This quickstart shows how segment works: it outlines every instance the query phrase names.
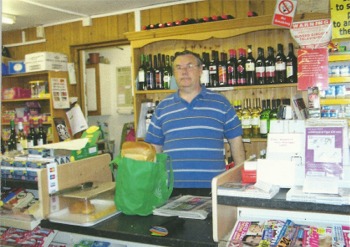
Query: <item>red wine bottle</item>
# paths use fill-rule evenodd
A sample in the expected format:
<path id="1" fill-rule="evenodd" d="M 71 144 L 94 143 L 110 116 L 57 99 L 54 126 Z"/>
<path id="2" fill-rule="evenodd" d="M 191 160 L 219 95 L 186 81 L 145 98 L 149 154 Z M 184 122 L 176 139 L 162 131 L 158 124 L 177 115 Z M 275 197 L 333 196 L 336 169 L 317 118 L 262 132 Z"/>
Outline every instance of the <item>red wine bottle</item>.
<path id="1" fill-rule="evenodd" d="M 237 64 L 236 51 L 237 50 L 231 49 L 229 51 L 229 57 L 230 57 L 228 61 L 227 62 L 228 81 L 228 85 L 231 86 L 236 85 L 237 83 L 237 72 L 236 68 Z"/>
<path id="2" fill-rule="evenodd" d="M 249 85 L 255 85 L 256 81 L 255 76 L 255 59 L 252 54 L 252 50 L 251 45 L 248 45 L 246 63 L 245 62 L 246 78 L 246 84 Z"/>
<path id="3" fill-rule="evenodd" d="M 265 61 L 266 77 L 266 84 L 272 84 L 276 83 L 275 78 L 275 62 L 274 51 L 273 47 L 268 47 L 268 55 Z"/>
<path id="4" fill-rule="evenodd" d="M 237 61 L 237 84 L 240 85 L 246 85 L 246 77 L 245 64 L 246 60 L 245 51 L 243 48 L 239 48 L 239 57 Z"/>
<path id="5" fill-rule="evenodd" d="M 219 84 L 219 86 L 227 86 L 227 54 L 223 52 L 220 55 L 221 57 L 218 68 Z"/>
<path id="6" fill-rule="evenodd" d="M 298 64 L 297 62 L 297 58 L 294 54 L 294 50 L 293 43 L 289 43 L 288 47 L 289 49 L 288 56 L 287 54 L 286 61 L 286 72 L 287 82 L 290 83 L 296 83 L 298 78 L 297 76 L 297 72 L 298 68 L 297 69 Z"/>
<path id="7" fill-rule="evenodd" d="M 286 83 L 286 58 L 283 51 L 283 46 L 282 44 L 278 44 L 277 52 L 276 57 L 276 82 L 279 83 Z"/>
<path id="8" fill-rule="evenodd" d="M 218 52 L 214 50 L 212 50 L 211 60 L 209 65 L 210 81 L 210 87 L 217 87 L 218 85 L 218 58 L 217 56 Z"/>
<path id="9" fill-rule="evenodd" d="M 256 60 L 255 66 L 256 76 L 256 84 L 261 85 L 265 84 L 265 64 L 264 49 L 260 47 L 258 49 L 258 56 Z"/>
<path id="10" fill-rule="evenodd" d="M 202 65 L 202 72 L 200 80 L 202 85 L 206 86 L 204 87 L 209 87 L 209 83 L 210 81 L 209 76 L 210 78 L 209 69 L 209 53 L 203 52 L 202 55 L 203 64 Z"/>

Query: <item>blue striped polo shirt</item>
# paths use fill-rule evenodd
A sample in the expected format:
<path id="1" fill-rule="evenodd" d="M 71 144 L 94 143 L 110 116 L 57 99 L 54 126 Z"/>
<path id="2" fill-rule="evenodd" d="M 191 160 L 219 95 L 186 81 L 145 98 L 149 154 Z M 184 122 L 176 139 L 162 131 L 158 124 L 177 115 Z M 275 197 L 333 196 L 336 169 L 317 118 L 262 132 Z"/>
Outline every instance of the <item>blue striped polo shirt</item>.
<path id="1" fill-rule="evenodd" d="M 174 188 L 210 188 L 212 178 L 225 171 L 224 148 L 224 139 L 231 139 L 236 137 L 242 135 L 241 123 L 229 101 L 222 95 L 216 92 L 210 91 L 203 86 L 200 94 L 189 103 L 184 100 L 180 97 L 178 92 L 170 95 L 161 101 L 154 112 L 145 140 L 146 142 L 158 145 L 163 146 L 163 151 L 171 157 L 174 174 Z"/>

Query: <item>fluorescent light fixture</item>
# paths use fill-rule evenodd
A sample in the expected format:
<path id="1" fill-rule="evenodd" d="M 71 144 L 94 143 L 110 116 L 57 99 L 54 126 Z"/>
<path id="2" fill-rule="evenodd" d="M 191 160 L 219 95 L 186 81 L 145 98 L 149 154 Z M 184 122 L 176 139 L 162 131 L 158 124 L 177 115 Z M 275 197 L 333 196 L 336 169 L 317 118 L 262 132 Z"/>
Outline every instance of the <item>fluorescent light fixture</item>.
<path id="1" fill-rule="evenodd" d="M 16 16 L 2 13 L 2 23 L 5 24 L 14 24 L 16 21 Z"/>

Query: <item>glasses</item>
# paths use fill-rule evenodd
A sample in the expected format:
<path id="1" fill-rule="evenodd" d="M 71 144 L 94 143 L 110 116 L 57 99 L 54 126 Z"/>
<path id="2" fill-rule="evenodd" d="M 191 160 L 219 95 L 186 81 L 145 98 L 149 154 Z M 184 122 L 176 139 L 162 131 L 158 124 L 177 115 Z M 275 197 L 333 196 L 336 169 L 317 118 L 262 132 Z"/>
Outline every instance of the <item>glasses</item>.
<path id="1" fill-rule="evenodd" d="M 176 65 L 175 67 L 176 71 L 180 71 L 179 72 L 183 70 L 184 69 L 188 70 L 186 71 L 191 71 L 195 69 L 195 68 L 199 66 L 191 63 L 190 63 L 184 66 Z"/>

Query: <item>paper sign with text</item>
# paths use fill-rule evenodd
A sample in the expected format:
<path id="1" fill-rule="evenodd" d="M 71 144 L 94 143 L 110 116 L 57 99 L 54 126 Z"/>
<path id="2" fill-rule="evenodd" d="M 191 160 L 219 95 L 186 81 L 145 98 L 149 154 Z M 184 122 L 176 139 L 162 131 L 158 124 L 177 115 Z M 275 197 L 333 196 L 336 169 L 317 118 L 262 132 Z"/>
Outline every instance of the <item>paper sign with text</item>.
<path id="1" fill-rule="evenodd" d="M 293 21 L 293 18 L 295 13 L 297 2 L 296 0 L 277 0 L 274 14 L 273 19 L 273 23 L 271 24 L 289 28 L 290 28 Z"/>
<path id="2" fill-rule="evenodd" d="M 299 44 L 301 48 L 307 48 L 311 49 L 318 48 L 327 47 L 332 38 L 332 34 L 331 30 L 332 28 L 330 19 L 322 19 L 318 20 L 315 20 L 298 22 L 294 22 L 290 30 L 291 34 L 295 41 Z"/>
<path id="3" fill-rule="evenodd" d="M 350 1 L 338 0 L 331 0 L 331 9 L 332 27 L 333 27 L 332 31 L 332 35 L 333 39 L 338 39 L 349 38 L 350 36 L 350 27 L 349 23 L 350 11 Z"/>

